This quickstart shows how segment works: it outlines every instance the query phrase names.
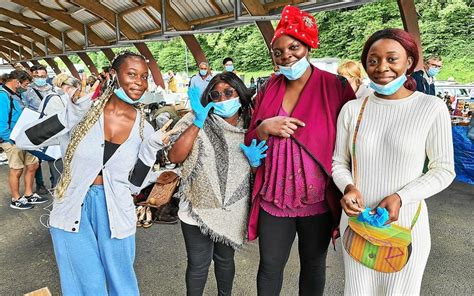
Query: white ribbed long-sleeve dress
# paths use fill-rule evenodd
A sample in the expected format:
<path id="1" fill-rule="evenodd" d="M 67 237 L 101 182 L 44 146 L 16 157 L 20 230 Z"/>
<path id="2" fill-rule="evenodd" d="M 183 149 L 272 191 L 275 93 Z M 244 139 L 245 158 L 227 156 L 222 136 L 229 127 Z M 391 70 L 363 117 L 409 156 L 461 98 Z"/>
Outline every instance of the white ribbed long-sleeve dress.
<path id="1" fill-rule="evenodd" d="M 389 100 L 378 98 L 374 94 L 370 95 L 364 112 L 357 139 L 356 146 L 359 180 L 358 188 L 362 194 L 366 207 L 375 207 L 384 197 L 397 192 L 402 200 L 399 218 L 395 223 L 409 228 L 421 200 L 422 208 L 419 218 L 412 231 L 412 253 L 408 263 L 399 273 L 381 273 L 368 268 L 354 260 L 343 248 L 345 272 L 345 295 L 419 295 L 422 278 L 431 247 L 427 207 L 424 200 L 446 188 L 455 177 L 450 118 L 445 105 L 439 98 L 414 91 L 409 97 L 398 100 Z M 333 179 L 342 193 L 348 184 L 354 184 L 351 169 L 351 145 L 357 119 L 363 100 L 354 100 L 347 103 L 342 109 L 338 118 L 336 146 L 333 159 Z M 343 235 L 348 223 L 348 218 L 343 211 L 340 226 Z M 423 174 L 425 156 L 429 159 L 428 172 Z"/>

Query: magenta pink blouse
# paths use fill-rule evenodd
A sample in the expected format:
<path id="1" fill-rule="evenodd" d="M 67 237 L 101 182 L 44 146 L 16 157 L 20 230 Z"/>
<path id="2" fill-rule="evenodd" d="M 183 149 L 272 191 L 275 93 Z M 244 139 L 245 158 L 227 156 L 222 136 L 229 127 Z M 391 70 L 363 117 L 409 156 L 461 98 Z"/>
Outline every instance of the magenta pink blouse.
<path id="1" fill-rule="evenodd" d="M 260 190 L 261 202 L 260 206 L 265 211 L 273 216 L 282 217 L 302 217 L 325 213 L 328 209 L 325 199 L 325 190 L 327 181 L 327 177 L 318 164 L 310 155 L 291 138 L 283 138 L 270 136 L 267 143 L 269 147 L 265 161 L 264 183 Z M 280 108 L 278 115 L 288 116 L 286 111 Z"/>

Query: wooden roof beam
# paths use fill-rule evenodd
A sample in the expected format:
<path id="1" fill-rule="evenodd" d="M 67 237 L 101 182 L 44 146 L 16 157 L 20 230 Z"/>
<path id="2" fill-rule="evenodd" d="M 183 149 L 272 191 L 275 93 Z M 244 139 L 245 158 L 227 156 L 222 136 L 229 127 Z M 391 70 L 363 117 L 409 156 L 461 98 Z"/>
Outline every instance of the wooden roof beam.
<path id="1" fill-rule="evenodd" d="M 170 5 L 169 1 L 166 1 L 166 19 L 168 23 L 172 26 L 178 31 L 187 31 L 192 30 L 191 26 L 184 21 L 174 9 Z M 185 36 L 181 36 L 184 41 L 191 52 L 197 64 L 204 61 L 208 61 L 199 43 L 194 35 L 187 35 Z M 154 8 L 162 15 L 162 8 L 160 0 L 148 0 L 148 3 Z"/>
<path id="2" fill-rule="evenodd" d="M 7 38 L 22 45 L 27 48 L 31 48 L 31 42 L 27 40 L 13 34 L 5 32 L 2 32 L 2 36 Z M 45 55 L 45 52 L 40 48 L 33 43 L 33 51 L 34 53 L 35 51 L 38 56 Z"/>
<path id="3" fill-rule="evenodd" d="M 86 0 L 71 0 L 70 2 L 76 4 L 81 7 L 85 8 L 87 10 L 91 13 L 103 19 L 112 25 L 113 28 L 115 28 L 115 12 L 99 2 Z M 122 19 L 121 18 L 120 27 L 121 32 L 128 38 L 131 39 L 140 39 L 143 37 L 139 33 L 134 30 L 127 22 Z"/>
<path id="4" fill-rule="evenodd" d="M 68 25 L 82 34 L 85 35 L 84 28 L 84 24 L 75 19 L 69 15 L 57 10 L 46 7 L 37 2 L 29 0 L 10 0 L 17 4 L 25 6 L 34 11 L 37 11 L 49 16 Z M 101 38 L 88 26 L 88 39 L 97 45 L 107 45 L 107 43 Z"/>
<path id="5" fill-rule="evenodd" d="M 126 15 L 143 9 L 148 7 L 150 5 L 148 4 L 143 4 L 143 5 L 132 7 L 124 10 L 120 12 L 119 11 L 119 16 L 122 17 Z"/>
<path id="6" fill-rule="evenodd" d="M 23 23 L 46 32 L 57 39 L 62 40 L 61 36 L 61 32 L 50 26 L 45 24 L 40 21 L 25 17 L 22 15 L 8 10 L 0 7 L 0 14 L 2 14 Z M 65 43 L 73 50 L 81 50 L 82 48 L 81 46 L 73 41 L 65 34 Z"/>
<path id="7" fill-rule="evenodd" d="M 115 28 L 115 20 L 116 14 L 112 10 L 100 3 L 94 2 L 87 0 L 73 0 L 69 1 L 86 9 L 91 13 L 105 20 Z M 164 81 L 159 68 L 156 61 L 148 48 L 145 43 L 134 43 L 135 47 L 139 50 L 140 53 L 146 57 L 148 66 L 152 74 L 154 80 L 156 84 L 164 88 Z M 137 40 L 142 38 L 141 34 L 135 31 L 126 21 L 119 17 L 120 25 L 120 31 L 129 39 L 133 40 Z"/>
<path id="8" fill-rule="evenodd" d="M 267 46 L 269 53 L 271 52 L 271 48 L 270 44 L 274 33 L 274 29 L 270 21 L 256 21 L 256 24 L 260 31 L 265 42 Z M 259 0 L 242 0 L 243 4 L 250 15 L 255 16 L 266 16 L 268 13 L 267 9 L 261 4 Z"/>
<path id="9" fill-rule="evenodd" d="M 216 13 L 219 15 L 222 15 L 223 13 L 222 9 L 219 7 L 215 0 L 209 0 L 208 2 Z"/>
<path id="10" fill-rule="evenodd" d="M 44 37 L 35 33 L 32 31 L 22 27 L 11 25 L 12 24 L 6 22 L 0 21 L 0 27 L 3 27 L 8 29 L 14 32 L 28 37 L 39 43 L 44 44 Z M 60 49 L 51 42 L 48 42 L 48 47 L 52 53 L 59 53 Z"/>
<path id="11" fill-rule="evenodd" d="M 0 51 L 6 55 L 4 56 L 10 57 L 10 53 L 11 54 L 11 58 L 9 58 L 9 61 L 18 60 L 20 60 L 24 58 L 20 58 L 18 53 L 12 48 L 15 46 L 9 47 L 12 46 L 7 43 L 9 42 L 5 42 L 2 40 L 0 40 Z M 31 56 L 30 57 L 31 59 Z"/>

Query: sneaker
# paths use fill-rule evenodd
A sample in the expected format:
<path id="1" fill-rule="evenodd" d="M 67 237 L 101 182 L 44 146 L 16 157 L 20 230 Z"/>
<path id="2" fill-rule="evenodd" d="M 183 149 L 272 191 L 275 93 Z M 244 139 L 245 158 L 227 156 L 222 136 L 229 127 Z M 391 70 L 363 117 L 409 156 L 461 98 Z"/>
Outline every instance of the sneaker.
<path id="1" fill-rule="evenodd" d="M 11 208 L 21 210 L 25 210 L 32 209 L 34 206 L 28 203 L 27 199 L 25 197 L 21 197 L 21 198 L 15 201 L 12 200 L 10 206 Z"/>
<path id="2" fill-rule="evenodd" d="M 47 194 L 49 193 L 45 186 L 43 185 L 39 186 L 37 186 L 37 190 L 36 190 L 38 194 L 43 194 L 41 195 Z"/>
<path id="3" fill-rule="evenodd" d="M 26 199 L 29 204 L 41 204 L 47 202 L 48 200 L 47 198 L 39 196 L 37 193 L 34 193 L 30 196 L 25 196 Z"/>

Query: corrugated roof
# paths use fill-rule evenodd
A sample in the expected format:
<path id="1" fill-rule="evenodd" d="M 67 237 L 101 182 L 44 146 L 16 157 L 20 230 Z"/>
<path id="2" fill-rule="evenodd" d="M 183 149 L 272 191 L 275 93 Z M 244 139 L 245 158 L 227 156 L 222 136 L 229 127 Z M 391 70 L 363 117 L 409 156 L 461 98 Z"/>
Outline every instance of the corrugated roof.
<path id="1" fill-rule="evenodd" d="M 35 12 L 29 9 L 25 9 L 22 13 L 22 15 L 28 18 L 34 19 L 42 21 L 44 20 L 38 16 Z M 45 15 L 41 14 L 42 17 Z"/>
<path id="2" fill-rule="evenodd" d="M 110 8 L 112 10 L 117 13 L 119 13 L 129 8 L 135 7 L 138 5 L 136 5 L 129 0 L 115 1 L 117 0 L 102 0 L 101 3 L 106 6 Z"/>
<path id="3" fill-rule="evenodd" d="M 26 25 L 21 22 L 20 22 L 16 20 L 8 18 L 10 17 L 5 17 L 6 21 L 15 26 L 26 27 Z"/>
<path id="4" fill-rule="evenodd" d="M 14 32 L 9 29 L 2 27 L 0 27 L 0 31 L 11 33 L 12 33 Z"/>
<path id="5" fill-rule="evenodd" d="M 115 30 L 112 29 L 108 24 L 104 22 L 101 22 L 91 26 L 93 31 L 100 37 L 104 40 L 115 40 L 116 35 Z"/>
<path id="6" fill-rule="evenodd" d="M 145 8 L 151 16 L 158 20 L 160 24 L 161 22 L 161 14 L 154 8 L 150 6 L 146 8 Z"/>
<path id="7" fill-rule="evenodd" d="M 49 25 L 57 30 L 61 31 L 62 32 L 70 29 L 72 28 L 68 25 L 62 22 L 57 20 L 54 20 L 50 22 Z"/>
<path id="8" fill-rule="evenodd" d="M 59 40 L 53 37 L 49 37 L 51 38 L 48 38 L 48 42 L 50 42 L 54 44 L 54 45 L 60 49 L 62 48 L 62 42 Z"/>
<path id="9" fill-rule="evenodd" d="M 140 32 L 156 29 L 158 26 L 144 11 L 140 10 L 125 15 L 124 20 L 129 24 L 130 24 L 135 31 Z"/>
<path id="10" fill-rule="evenodd" d="M 55 2 L 57 1 L 51 0 L 40 0 L 40 4 L 49 8 L 55 9 L 58 10 L 62 10 L 62 7 Z M 29 0 L 31 1 L 33 0 Z"/>
<path id="11" fill-rule="evenodd" d="M 196 27 L 206 28 L 210 22 L 220 25 L 233 24 L 234 0 L 189 0 L 169 0 L 171 8 L 189 25 L 205 24 Z M 146 0 L 93 0 L 98 1 L 113 12 L 121 15 L 126 23 L 139 33 L 148 32 L 147 36 L 158 28 L 161 17 L 159 10 L 154 8 L 149 4 L 144 8 L 136 10 L 132 9 L 147 4 Z M 49 9 L 65 12 L 82 24 L 89 24 L 94 32 L 103 40 L 114 41 L 116 35 L 113 24 L 109 24 L 101 20 L 96 11 L 89 11 L 75 4 L 70 0 L 30 0 Z M 67 35 L 76 43 L 80 45 L 84 45 L 84 37 L 82 33 L 71 28 L 69 24 L 54 19 L 49 16 L 31 10 L 8 0 L 1 0 L 1 8 L 21 14 L 25 19 L 29 18 L 46 24 L 59 31 L 68 31 Z M 297 5 L 310 8 L 306 5 L 324 4 L 336 1 L 340 3 L 357 3 L 361 4 L 372 0 L 309 0 Z M 277 7 L 294 2 L 289 0 L 257 0 L 268 9 L 269 5 L 273 8 L 269 13 L 278 13 Z M 33 28 L 33 32 L 41 36 L 51 39 L 50 42 L 58 48 L 62 47 L 61 40 L 51 37 L 48 32 Z M 10 23 L 15 26 L 30 27 L 30 25 L 26 26 L 21 22 L 23 18 L 16 20 L 0 14 L 0 20 Z M 173 20 L 168 19 L 170 29 L 173 25 Z M 222 14 L 228 15 L 226 19 L 222 18 Z M 244 4 L 241 11 L 245 14 Z M 0 32 L 8 32 L 0 28 Z M 42 43 L 37 45 L 41 47 Z"/>
<path id="12" fill-rule="evenodd" d="M 23 10 L 24 7 L 15 3 L 14 3 L 9 0 L 2 0 L 1 7 L 14 12 L 19 13 Z"/>
<path id="13" fill-rule="evenodd" d="M 67 33 L 67 36 L 70 38 L 76 43 L 80 45 L 84 45 L 85 43 L 84 35 L 75 30 L 72 31 Z"/>
<path id="14" fill-rule="evenodd" d="M 82 23 L 90 23 L 98 20 L 101 19 L 86 10 L 82 9 L 77 10 L 77 11 L 70 14 L 71 16 L 72 17 Z"/>

